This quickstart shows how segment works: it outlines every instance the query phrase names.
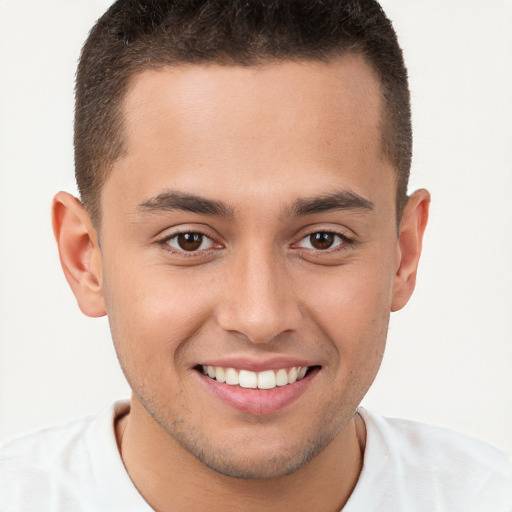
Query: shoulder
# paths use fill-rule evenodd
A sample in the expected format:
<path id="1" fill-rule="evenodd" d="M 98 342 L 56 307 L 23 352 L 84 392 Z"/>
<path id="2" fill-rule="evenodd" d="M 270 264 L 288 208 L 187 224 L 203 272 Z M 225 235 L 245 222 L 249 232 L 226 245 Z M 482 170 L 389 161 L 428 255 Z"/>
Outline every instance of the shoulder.
<path id="1" fill-rule="evenodd" d="M 128 407 L 127 402 L 120 402 L 98 415 L 81 418 L 59 426 L 46 429 L 7 443 L 0 448 L 0 479 L 2 483 L 0 491 L 0 509 L 12 511 L 25 510 L 53 510 L 56 503 L 62 504 L 56 509 L 69 510 L 102 510 L 96 506 L 98 499 L 111 511 L 118 508 L 108 508 L 110 499 L 118 490 L 120 494 L 129 495 L 134 492 L 118 451 L 114 433 L 113 422 L 115 416 Z"/>
<path id="2" fill-rule="evenodd" d="M 46 464 L 51 464 L 60 451 L 55 448 L 69 446 L 76 446 L 77 442 L 80 442 L 84 432 L 94 420 L 94 416 L 89 416 L 71 421 L 64 424 L 43 429 L 33 433 L 7 442 L 0 447 L 0 463 L 2 468 L 7 464 L 14 463 L 18 460 L 25 459 L 32 461 L 40 460 Z"/>
<path id="3" fill-rule="evenodd" d="M 421 510 L 512 511 L 512 457 L 483 442 L 447 429 L 407 420 L 384 418 L 361 407 L 359 411 L 367 427 L 367 444 L 361 480 L 373 480 L 386 486 L 385 492 L 392 495 L 403 505 L 395 510 Z"/>
<path id="4" fill-rule="evenodd" d="M 85 434 L 94 422 L 94 417 L 85 417 L 65 424 L 39 431 L 7 443 L 0 448 L 0 473 L 5 480 L 15 479 L 34 478 L 39 475 L 36 479 L 41 481 L 55 474 L 55 471 L 63 466 L 64 459 L 68 457 L 68 466 L 76 461 L 87 457 L 86 440 Z"/>
<path id="5" fill-rule="evenodd" d="M 424 461 L 424 464 L 444 462 L 448 470 L 453 467 L 460 471 L 462 462 L 467 469 L 474 465 L 475 472 L 486 471 L 508 473 L 511 469 L 511 463 L 512 457 L 492 446 L 482 441 L 456 432 L 449 429 L 409 420 L 383 417 L 360 407 L 360 412 L 371 435 L 377 438 L 384 444 L 396 449 L 398 454 L 406 460 Z"/>
<path id="6" fill-rule="evenodd" d="M 6 510 L 26 510 L 33 506 L 32 497 L 36 497 L 42 510 L 47 510 L 55 495 L 55 487 L 63 488 L 63 481 L 72 479 L 77 476 L 77 472 L 81 473 L 80 478 L 84 479 L 84 474 L 91 465 L 84 435 L 94 421 L 90 416 L 56 427 L 46 429 L 9 442 L 0 448 L 0 478 L 2 485 L 0 492 L 0 508 L 5 507 Z"/>

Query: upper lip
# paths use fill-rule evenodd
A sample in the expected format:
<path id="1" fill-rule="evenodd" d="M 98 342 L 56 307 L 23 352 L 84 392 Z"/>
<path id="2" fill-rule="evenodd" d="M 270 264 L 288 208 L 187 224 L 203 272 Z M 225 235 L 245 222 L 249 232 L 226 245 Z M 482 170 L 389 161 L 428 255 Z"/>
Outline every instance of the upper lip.
<path id="1" fill-rule="evenodd" d="M 203 361 L 197 364 L 204 366 L 209 366 L 227 368 L 233 368 L 239 370 L 247 370 L 257 372 L 268 370 L 277 370 L 282 368 L 301 367 L 308 367 L 316 365 L 307 359 L 284 357 L 276 357 L 264 359 L 259 359 L 243 357 L 231 357 L 233 358 L 211 359 Z"/>

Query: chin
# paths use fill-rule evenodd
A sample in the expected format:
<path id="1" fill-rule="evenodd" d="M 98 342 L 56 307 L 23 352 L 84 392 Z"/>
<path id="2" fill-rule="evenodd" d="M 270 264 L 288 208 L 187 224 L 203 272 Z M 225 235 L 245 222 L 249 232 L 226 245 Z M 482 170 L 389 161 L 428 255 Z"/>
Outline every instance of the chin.
<path id="1" fill-rule="evenodd" d="M 252 458 L 244 454 L 227 456 L 223 453 L 208 454 L 204 453 L 198 454 L 194 454 L 203 464 L 219 474 L 232 478 L 248 480 L 269 479 L 273 479 L 283 477 L 294 473 L 305 465 L 324 448 L 315 446 L 313 449 L 306 450 L 302 449 L 299 453 L 274 455 L 270 458 L 261 456 L 261 453 Z"/>
<path id="2" fill-rule="evenodd" d="M 216 446 L 205 438 L 195 439 L 190 434 L 186 435 L 182 432 L 173 432 L 172 435 L 185 450 L 191 454 L 203 464 L 215 472 L 231 478 L 250 480 L 280 478 L 291 474 L 299 470 L 325 449 L 336 436 L 336 432 L 316 431 L 315 435 L 292 442 L 281 436 L 281 443 L 270 442 L 266 443 L 260 439 L 256 442 L 233 442 L 229 444 L 225 443 Z"/>

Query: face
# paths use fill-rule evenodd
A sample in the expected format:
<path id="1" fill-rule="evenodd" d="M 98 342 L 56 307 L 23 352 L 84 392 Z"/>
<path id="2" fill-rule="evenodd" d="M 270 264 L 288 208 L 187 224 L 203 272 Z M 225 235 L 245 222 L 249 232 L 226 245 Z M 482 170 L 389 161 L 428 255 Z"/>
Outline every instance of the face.
<path id="1" fill-rule="evenodd" d="M 143 73 L 135 79 L 124 103 L 126 154 L 116 162 L 102 193 L 101 257 L 103 294 L 119 359 L 134 393 L 132 414 L 146 415 L 147 428 L 158 428 L 208 466 L 226 475 L 249 478 L 276 477 L 296 470 L 329 445 L 340 434 L 375 377 L 384 349 L 399 254 L 396 233 L 394 169 L 382 154 L 379 126 L 382 107 L 378 80 L 360 57 L 349 56 L 328 62 L 282 62 L 252 67 L 190 65 Z"/>

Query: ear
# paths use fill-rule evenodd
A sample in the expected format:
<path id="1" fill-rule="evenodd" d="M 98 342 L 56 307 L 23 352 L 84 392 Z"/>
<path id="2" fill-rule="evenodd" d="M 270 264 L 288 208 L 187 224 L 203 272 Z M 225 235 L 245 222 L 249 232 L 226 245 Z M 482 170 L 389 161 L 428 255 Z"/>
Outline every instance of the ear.
<path id="1" fill-rule="evenodd" d="M 59 192 L 54 198 L 52 206 L 52 217 L 54 234 L 57 242 L 61 264 L 66 278 L 77 300 L 81 311 L 88 316 L 94 317 L 105 316 L 106 310 L 102 290 L 102 276 L 101 255 L 97 233 L 92 224 L 89 215 L 78 198 L 64 192 Z"/>
<path id="2" fill-rule="evenodd" d="M 430 195 L 427 190 L 422 189 L 413 193 L 409 198 L 404 210 L 400 227 L 400 232 L 397 249 L 397 261 L 394 281 L 391 311 L 397 311 L 403 308 L 411 297 L 415 287 L 417 271 L 419 260 L 421 254 L 423 235 L 427 224 L 430 201 Z"/>

